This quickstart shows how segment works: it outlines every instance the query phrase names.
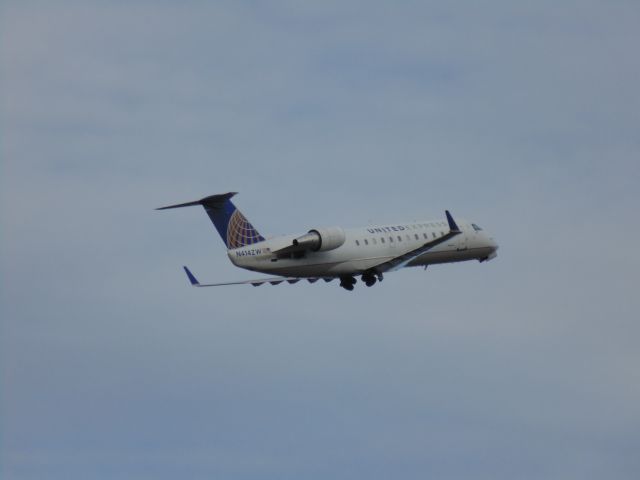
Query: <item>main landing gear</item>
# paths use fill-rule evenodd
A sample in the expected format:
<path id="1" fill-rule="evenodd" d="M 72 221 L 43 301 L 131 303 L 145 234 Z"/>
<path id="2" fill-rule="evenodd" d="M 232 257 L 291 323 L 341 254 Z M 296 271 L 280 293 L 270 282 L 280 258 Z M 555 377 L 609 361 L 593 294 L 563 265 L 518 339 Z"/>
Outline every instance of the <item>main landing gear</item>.
<path id="1" fill-rule="evenodd" d="M 342 276 L 344 277 L 340 277 L 340 286 L 345 289 L 351 292 L 354 288 L 354 286 L 357 281 L 353 276 Z"/>
<path id="2" fill-rule="evenodd" d="M 371 271 L 367 271 L 362 274 L 361 278 L 367 287 L 371 287 L 378 281 L 382 281 L 383 277 L 382 273 L 378 273 Z M 357 280 L 352 276 L 344 276 L 340 278 L 340 286 L 348 291 L 352 291 Z"/>

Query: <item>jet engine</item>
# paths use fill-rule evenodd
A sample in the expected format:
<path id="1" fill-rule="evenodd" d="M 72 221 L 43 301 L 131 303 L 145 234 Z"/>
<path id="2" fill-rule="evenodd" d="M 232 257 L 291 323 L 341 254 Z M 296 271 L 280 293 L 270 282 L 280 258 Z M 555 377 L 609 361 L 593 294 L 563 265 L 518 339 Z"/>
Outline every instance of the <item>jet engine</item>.
<path id="1" fill-rule="evenodd" d="M 344 244 L 346 236 L 343 229 L 339 227 L 327 227 L 325 228 L 312 229 L 308 233 L 293 240 L 293 246 L 302 249 L 314 251 L 327 251 L 335 249 Z"/>

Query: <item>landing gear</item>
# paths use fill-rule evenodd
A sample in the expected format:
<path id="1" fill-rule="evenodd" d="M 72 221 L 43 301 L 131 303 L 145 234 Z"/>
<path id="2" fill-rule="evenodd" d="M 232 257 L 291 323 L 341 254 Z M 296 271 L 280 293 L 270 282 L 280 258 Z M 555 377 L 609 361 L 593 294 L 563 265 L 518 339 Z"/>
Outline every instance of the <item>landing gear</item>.
<path id="1" fill-rule="evenodd" d="M 351 292 L 354 288 L 354 286 L 357 281 L 353 276 L 343 276 L 345 277 L 340 277 L 340 286 L 345 289 Z"/>
<path id="2" fill-rule="evenodd" d="M 366 271 L 361 275 L 361 279 L 363 283 L 369 287 L 373 286 L 377 281 L 382 281 L 383 277 L 382 273 L 377 272 L 373 271 Z M 349 275 L 340 277 L 340 286 L 349 291 L 353 291 L 356 280 L 353 276 Z"/>
<path id="3" fill-rule="evenodd" d="M 369 287 L 373 286 L 376 282 L 377 281 L 382 281 L 383 277 L 382 273 L 373 271 L 367 271 L 362 274 L 362 281 Z"/>
<path id="4" fill-rule="evenodd" d="M 376 283 L 377 279 L 375 275 L 371 272 L 365 272 L 362 276 L 362 281 L 366 284 L 367 288 L 372 286 Z"/>

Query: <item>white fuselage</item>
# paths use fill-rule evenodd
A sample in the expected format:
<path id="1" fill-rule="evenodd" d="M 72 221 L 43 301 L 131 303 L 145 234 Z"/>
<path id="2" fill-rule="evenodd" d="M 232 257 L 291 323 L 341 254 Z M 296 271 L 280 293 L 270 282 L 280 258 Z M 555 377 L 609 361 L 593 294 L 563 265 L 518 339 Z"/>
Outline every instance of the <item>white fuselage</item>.
<path id="1" fill-rule="evenodd" d="M 234 265 L 248 270 L 290 277 L 338 277 L 348 275 L 358 275 L 381 263 L 392 259 L 417 248 L 429 241 L 445 235 L 449 229 L 447 223 L 441 220 L 433 220 L 344 230 L 345 242 L 337 248 L 327 251 L 308 251 L 301 255 L 284 258 L 272 253 L 289 245 L 300 235 L 288 235 L 271 238 L 249 246 L 228 250 L 228 256 Z M 458 225 L 462 233 L 435 247 L 410 261 L 406 266 L 424 266 L 432 264 L 474 260 L 485 261 L 496 256 L 497 244 L 487 233 L 474 224 L 460 220 Z"/>

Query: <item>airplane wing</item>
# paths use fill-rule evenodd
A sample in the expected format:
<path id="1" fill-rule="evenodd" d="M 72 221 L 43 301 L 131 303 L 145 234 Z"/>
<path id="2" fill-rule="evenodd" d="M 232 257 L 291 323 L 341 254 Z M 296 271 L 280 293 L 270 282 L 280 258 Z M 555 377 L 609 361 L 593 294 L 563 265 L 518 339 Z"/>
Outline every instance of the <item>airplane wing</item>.
<path id="1" fill-rule="evenodd" d="M 448 210 L 445 210 L 446 216 L 449 227 L 449 232 L 445 235 L 432 240 L 415 249 L 409 251 L 392 259 L 377 265 L 372 268 L 376 273 L 383 273 L 397 270 L 404 267 L 413 260 L 424 253 L 438 245 L 445 242 L 454 237 L 462 233 Z"/>
<path id="2" fill-rule="evenodd" d="M 205 284 L 201 284 L 186 266 L 183 267 L 191 285 L 195 287 L 205 287 L 229 285 L 250 284 L 256 287 L 269 282 L 272 285 L 277 285 L 284 282 L 291 284 L 297 283 L 301 280 L 306 280 L 310 283 L 314 283 L 322 278 L 326 282 L 333 280 L 333 277 L 270 277 L 258 279 L 240 281 Z"/>

